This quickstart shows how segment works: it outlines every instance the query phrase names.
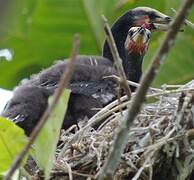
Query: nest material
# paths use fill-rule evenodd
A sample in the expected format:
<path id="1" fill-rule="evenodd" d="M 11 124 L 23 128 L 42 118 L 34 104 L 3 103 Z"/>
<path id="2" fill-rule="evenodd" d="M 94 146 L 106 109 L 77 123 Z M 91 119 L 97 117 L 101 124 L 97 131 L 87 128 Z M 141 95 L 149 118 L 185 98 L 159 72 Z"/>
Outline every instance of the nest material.
<path id="1" fill-rule="evenodd" d="M 166 88 L 159 92 L 154 91 L 149 93 L 155 102 L 145 103 L 141 111 L 135 120 L 129 132 L 128 143 L 123 154 L 122 155 L 120 163 L 114 175 L 113 179 L 130 179 L 135 180 L 140 179 L 145 180 L 150 179 L 180 179 L 180 180 L 192 178 L 192 174 L 194 167 L 194 140 L 193 142 L 194 132 L 194 80 L 189 83 L 181 87 L 177 90 L 170 90 Z M 104 112 L 110 112 L 110 115 L 103 119 L 103 113 L 101 115 L 104 122 L 96 129 L 89 127 L 80 135 L 75 138 L 75 134 L 71 133 L 72 128 L 61 135 L 62 144 L 58 148 L 56 152 L 56 157 L 54 169 L 52 175 L 52 179 L 96 179 L 98 176 L 102 167 L 107 159 L 108 155 L 113 143 L 114 137 L 118 129 L 122 120 L 127 114 L 127 110 L 119 110 L 123 107 L 123 103 L 130 105 L 130 103 L 122 102 L 115 107 L 113 106 Z M 81 130 L 85 126 L 84 121 L 79 124 Z"/>

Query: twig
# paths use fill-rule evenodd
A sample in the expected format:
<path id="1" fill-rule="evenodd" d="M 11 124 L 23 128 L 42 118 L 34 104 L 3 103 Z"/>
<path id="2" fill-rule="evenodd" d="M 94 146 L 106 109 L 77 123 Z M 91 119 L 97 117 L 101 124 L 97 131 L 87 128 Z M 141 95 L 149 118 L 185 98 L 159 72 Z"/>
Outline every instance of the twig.
<path id="1" fill-rule="evenodd" d="M 182 138 L 187 135 L 185 134 L 180 134 L 182 135 L 177 135 L 177 136 L 170 138 L 168 138 L 164 137 L 161 141 L 161 139 L 153 144 L 151 145 L 149 145 L 145 147 L 134 150 L 129 153 L 133 154 L 137 154 L 142 152 L 156 150 L 160 148 L 164 145 L 166 144 Z"/>
<path id="2" fill-rule="evenodd" d="M 153 166 L 152 164 L 149 168 L 149 180 L 152 180 L 153 178 Z"/>
<path id="3" fill-rule="evenodd" d="M 71 166 L 66 162 L 64 162 L 67 167 L 69 176 L 69 180 L 73 180 L 72 171 Z"/>
<path id="4" fill-rule="evenodd" d="M 57 175 L 57 173 L 59 170 L 63 172 L 64 174 L 64 175 L 68 173 L 68 169 L 66 167 L 66 161 L 61 162 L 63 163 L 55 162 L 54 166 L 55 165 L 56 172 L 53 172 L 52 175 L 55 176 Z M 81 172 L 73 171 L 71 170 L 72 175 L 82 176 L 88 178 L 94 179 L 93 175 L 80 173 Z M 71 167 L 69 164 L 70 167 L 68 168 L 72 168 Z M 73 179 L 73 176 L 72 177 Z"/>
<path id="5" fill-rule="evenodd" d="M 168 142 L 170 138 L 175 131 L 175 126 L 167 135 L 154 144 L 151 145 L 146 147 L 144 148 L 147 148 L 147 150 L 145 150 L 147 151 L 143 153 L 146 155 L 147 153 L 147 157 L 145 161 L 144 162 L 144 163 L 141 168 L 137 171 L 136 175 L 132 178 L 132 180 L 136 180 L 139 179 L 140 176 L 146 166 L 146 165 L 150 160 L 151 162 L 151 159 L 154 155 L 154 153 L 160 149 L 163 144 L 167 143 L 167 140 Z M 151 147 L 152 148 L 148 148 L 147 147 Z M 151 165 L 153 163 L 150 163 L 150 164 Z"/>
<path id="6" fill-rule="evenodd" d="M 141 84 L 128 80 L 127 81 L 128 85 L 135 87 L 139 87 L 140 85 Z M 108 78 L 112 78 L 117 80 L 120 81 L 121 81 L 121 78 L 115 75 L 112 75 L 103 77 L 104 79 Z M 154 91 L 158 91 L 163 92 L 163 90 L 161 89 L 150 87 L 149 89 Z M 180 87 L 179 85 L 178 87 Z"/>
<path id="7" fill-rule="evenodd" d="M 185 20 L 185 24 L 192 28 L 193 30 L 194 28 L 194 24 L 190 21 L 186 19 Z M 171 8 L 172 11 L 176 14 L 177 14 L 177 11 L 173 8 Z"/>
<path id="8" fill-rule="evenodd" d="M 183 100 L 181 109 L 178 109 L 178 111 L 176 115 L 175 115 L 177 126 L 178 127 L 179 127 L 181 122 L 183 121 L 185 114 L 186 109 L 188 108 L 189 104 L 191 104 L 194 98 L 194 92 L 192 93 L 187 93 L 187 94 L 184 98 L 184 100 Z M 180 104 L 181 104 L 180 100 L 179 103 Z"/>
<path id="9" fill-rule="evenodd" d="M 115 9 L 117 10 L 121 8 L 123 6 L 129 2 L 129 0 L 118 0 L 118 1 L 115 5 Z"/>
<path id="10" fill-rule="evenodd" d="M 107 40 L 108 43 L 111 50 L 112 55 L 113 57 L 114 63 L 118 72 L 119 76 L 120 76 L 121 84 L 126 92 L 126 93 L 128 97 L 129 100 L 131 97 L 131 91 L 128 85 L 127 80 L 125 73 L 125 72 L 122 65 L 122 61 L 120 57 L 114 40 L 110 27 L 106 18 L 103 14 L 102 17 L 104 24 L 104 28 Z"/>
<path id="11" fill-rule="evenodd" d="M 182 85 L 174 85 L 164 84 L 160 87 L 162 88 L 166 88 L 164 89 L 171 88 L 180 88 L 184 86 Z"/>
<path id="12" fill-rule="evenodd" d="M 4 180 L 10 180 L 12 176 L 15 171 L 20 165 L 24 157 L 28 152 L 30 150 L 31 146 L 35 141 L 37 137 L 47 120 L 53 110 L 56 106 L 59 99 L 63 92 L 65 86 L 66 87 L 67 86 L 72 76 L 74 68 L 74 64 L 76 60 L 76 57 L 79 51 L 80 40 L 78 35 L 77 34 L 74 38 L 73 47 L 72 51 L 71 58 L 63 74 L 59 83 L 59 87 L 56 90 L 53 96 L 53 100 L 44 113 L 41 118 L 37 125 L 33 130 L 29 138 L 29 142 L 27 144 L 18 156 L 17 156 L 9 170 L 4 178 Z"/>
<path id="13" fill-rule="evenodd" d="M 122 153 L 127 143 L 128 137 L 128 132 L 130 127 L 141 108 L 145 98 L 145 96 L 149 87 L 158 73 L 159 71 L 160 66 L 163 62 L 167 54 L 174 43 L 177 34 L 188 12 L 191 8 L 194 2 L 194 0 L 186 0 L 181 7 L 181 8 L 173 21 L 171 25 L 171 27 L 168 31 L 162 43 L 152 60 L 152 62 L 148 70 L 143 77 L 141 82 L 141 86 L 138 89 L 136 95 L 132 100 L 132 105 L 128 111 L 128 116 L 124 119 L 123 120 L 116 136 L 115 140 L 113 144 L 108 158 L 102 169 L 101 173 L 99 177 L 100 180 L 108 179 L 112 178 L 113 175 L 115 170 L 116 169 L 120 159 Z"/>
<path id="14" fill-rule="evenodd" d="M 149 162 L 150 162 L 152 157 L 153 157 L 154 153 L 155 152 L 150 152 L 152 153 L 149 153 L 148 157 L 147 157 L 142 166 L 137 172 L 133 178 L 131 179 L 134 180 L 138 180 L 141 174 L 146 167 Z"/>

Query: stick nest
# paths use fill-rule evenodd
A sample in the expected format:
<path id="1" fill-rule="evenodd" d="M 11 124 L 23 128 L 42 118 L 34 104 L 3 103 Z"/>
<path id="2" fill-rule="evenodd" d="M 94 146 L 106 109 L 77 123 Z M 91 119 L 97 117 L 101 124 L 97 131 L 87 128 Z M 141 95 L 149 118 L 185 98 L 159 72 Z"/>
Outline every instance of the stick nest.
<path id="1" fill-rule="evenodd" d="M 145 180 L 150 179 L 188 179 L 192 178 L 192 174 L 194 167 L 194 140 L 193 142 L 194 132 L 194 80 L 189 83 L 175 90 L 169 89 L 169 86 L 164 86 L 164 88 L 158 92 L 154 91 L 149 91 L 146 101 L 141 111 L 138 115 L 129 131 L 128 143 L 122 156 L 119 166 L 118 166 L 113 179 L 131 179 L 135 180 L 140 179 Z M 122 98 L 120 103 L 119 101 L 115 102 L 101 110 L 92 120 L 95 121 L 100 118 L 104 122 L 96 129 L 89 127 L 76 137 L 75 134 L 79 132 L 87 125 L 82 120 L 79 124 L 79 131 L 75 129 L 76 133 L 72 133 L 72 128 L 68 131 L 61 133 L 61 139 L 62 143 L 58 146 L 56 153 L 56 158 L 52 175 L 52 179 L 97 179 L 100 172 L 105 162 L 112 147 L 113 141 L 117 131 L 123 118 L 127 113 L 126 107 L 130 106 L 130 102 L 125 101 L 126 98 Z"/>

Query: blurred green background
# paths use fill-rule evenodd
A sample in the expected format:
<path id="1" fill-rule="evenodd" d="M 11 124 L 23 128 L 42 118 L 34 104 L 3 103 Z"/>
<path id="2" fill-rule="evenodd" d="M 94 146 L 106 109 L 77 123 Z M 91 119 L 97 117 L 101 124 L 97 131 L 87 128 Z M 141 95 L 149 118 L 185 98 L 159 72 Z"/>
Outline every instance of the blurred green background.
<path id="1" fill-rule="evenodd" d="M 124 12 L 129 9 L 139 6 L 148 6 L 159 10 L 171 16 L 174 15 L 170 8 L 178 9 L 182 1 L 183 0 L 98 0 L 15 0 L 13 3 L 8 5 L 7 12 L 1 20 L 0 35 L 0 49 L 5 48 L 11 49 L 14 55 L 12 62 L 4 61 L 0 61 L 0 70 L 1 74 L 0 79 L 0 87 L 11 89 L 15 86 L 24 78 L 28 78 L 31 74 L 36 73 L 52 64 L 56 59 L 63 59 L 69 56 L 72 45 L 72 38 L 74 33 L 79 33 L 81 37 L 81 46 L 80 53 L 90 55 L 88 54 L 100 55 L 102 46 L 104 39 L 104 34 L 101 21 L 101 14 L 105 14 L 111 24 L 112 22 Z M 194 78 L 194 30 L 188 27 L 186 27 L 184 32 L 180 32 L 175 45 L 168 56 L 159 76 L 155 82 L 156 86 L 166 83 L 173 84 L 184 83 Z M 159 45 L 163 37 L 164 33 L 154 33 L 151 42 L 150 47 L 144 62 L 144 70 L 148 64 L 149 61 Z M 194 8 L 193 8 L 188 19 L 194 22 Z"/>

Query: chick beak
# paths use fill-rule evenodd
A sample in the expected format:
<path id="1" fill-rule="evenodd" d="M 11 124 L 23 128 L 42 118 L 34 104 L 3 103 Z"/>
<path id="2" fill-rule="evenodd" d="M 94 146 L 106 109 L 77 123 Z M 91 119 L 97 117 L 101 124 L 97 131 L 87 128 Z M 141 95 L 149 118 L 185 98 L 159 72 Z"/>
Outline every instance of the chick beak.
<path id="1" fill-rule="evenodd" d="M 136 41 L 135 39 L 137 46 L 141 46 L 143 43 L 143 36 L 140 34 L 139 33 L 136 37 Z"/>
<path id="2" fill-rule="evenodd" d="M 145 29 L 143 28 L 141 28 L 134 38 L 135 41 L 138 46 L 141 46 L 144 42 L 144 37 Z"/>

